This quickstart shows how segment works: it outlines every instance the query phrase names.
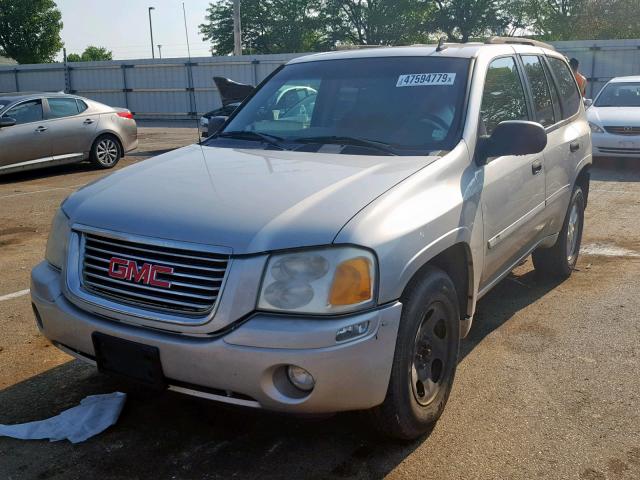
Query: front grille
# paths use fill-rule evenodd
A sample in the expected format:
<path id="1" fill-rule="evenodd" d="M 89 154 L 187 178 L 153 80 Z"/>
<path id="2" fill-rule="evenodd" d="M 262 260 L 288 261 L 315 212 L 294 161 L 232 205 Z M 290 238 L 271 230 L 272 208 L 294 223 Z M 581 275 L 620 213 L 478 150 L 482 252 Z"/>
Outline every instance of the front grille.
<path id="1" fill-rule="evenodd" d="M 636 154 L 640 155 L 640 148 L 624 148 L 604 147 L 598 147 L 599 152 L 603 153 L 620 154 Z"/>
<path id="2" fill-rule="evenodd" d="M 605 126 L 604 129 L 609 133 L 618 135 L 635 136 L 640 135 L 640 127 L 609 126 Z"/>
<path id="3" fill-rule="evenodd" d="M 90 233 L 83 233 L 82 282 L 84 289 L 96 295 L 139 307 L 190 315 L 201 315 L 211 311 L 215 306 L 221 290 L 229 259 L 228 255 L 185 249 L 174 246 L 169 247 L 122 240 Z M 114 278 L 109 275 L 109 264 L 114 257 L 128 261 L 136 261 L 136 268 L 143 269 L 145 264 L 173 268 L 173 273 L 158 273 L 155 279 L 163 283 L 170 282 L 170 287 L 154 286 L 143 281 L 138 283 L 134 280 Z"/>

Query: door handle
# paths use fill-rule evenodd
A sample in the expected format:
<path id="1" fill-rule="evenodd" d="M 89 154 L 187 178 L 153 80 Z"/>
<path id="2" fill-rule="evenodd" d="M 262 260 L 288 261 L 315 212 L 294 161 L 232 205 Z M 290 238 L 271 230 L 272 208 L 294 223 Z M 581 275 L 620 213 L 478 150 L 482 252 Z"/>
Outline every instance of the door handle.
<path id="1" fill-rule="evenodd" d="M 47 128 L 43 126 L 40 126 L 35 129 L 35 132 L 40 133 L 47 131 Z"/>
<path id="2" fill-rule="evenodd" d="M 578 149 L 579 151 L 580 145 L 578 141 L 570 143 L 569 149 L 570 147 L 570 152 L 576 152 Z"/>
<path id="3" fill-rule="evenodd" d="M 83 123 L 83 124 L 88 125 L 93 124 L 94 122 L 94 120 L 90 119 L 86 119 Z"/>
<path id="4" fill-rule="evenodd" d="M 532 174 L 535 175 L 539 174 L 542 170 L 542 161 L 538 160 L 537 160 L 532 163 Z"/>

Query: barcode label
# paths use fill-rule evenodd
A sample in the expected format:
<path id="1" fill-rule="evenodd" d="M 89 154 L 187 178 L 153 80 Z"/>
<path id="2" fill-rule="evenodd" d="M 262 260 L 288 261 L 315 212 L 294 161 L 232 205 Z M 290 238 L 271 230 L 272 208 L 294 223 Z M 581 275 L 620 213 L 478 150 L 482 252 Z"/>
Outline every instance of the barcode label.
<path id="1" fill-rule="evenodd" d="M 397 82 L 396 87 L 424 86 L 439 85 L 453 85 L 455 81 L 456 73 L 418 73 L 416 74 L 408 74 L 400 75 Z"/>

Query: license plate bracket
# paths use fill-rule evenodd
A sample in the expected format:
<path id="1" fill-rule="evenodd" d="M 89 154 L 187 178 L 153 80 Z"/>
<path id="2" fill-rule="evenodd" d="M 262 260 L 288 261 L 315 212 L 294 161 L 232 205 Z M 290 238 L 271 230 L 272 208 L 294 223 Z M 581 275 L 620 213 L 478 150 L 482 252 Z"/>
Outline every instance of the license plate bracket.
<path id="1" fill-rule="evenodd" d="M 147 345 L 108 335 L 98 332 L 93 332 L 92 337 L 97 365 L 99 372 L 122 378 L 126 380 L 133 380 L 155 389 L 162 390 L 168 388 L 162 369 L 159 351 L 157 347 Z"/>

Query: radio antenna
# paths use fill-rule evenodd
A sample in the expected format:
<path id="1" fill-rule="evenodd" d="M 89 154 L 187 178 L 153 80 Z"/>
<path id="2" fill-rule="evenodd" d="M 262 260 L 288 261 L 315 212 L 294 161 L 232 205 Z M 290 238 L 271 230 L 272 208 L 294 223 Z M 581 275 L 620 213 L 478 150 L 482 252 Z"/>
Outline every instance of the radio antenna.
<path id="1" fill-rule="evenodd" d="M 195 89 L 195 85 L 193 77 L 192 68 L 192 60 L 190 51 L 190 47 L 187 24 L 185 4 L 186 3 L 182 2 L 183 15 L 185 34 L 188 53 L 188 57 L 189 63 L 187 70 L 188 79 L 190 86 L 190 104 L 192 112 L 195 114 L 196 125 L 197 141 L 198 144 L 201 144 L 201 136 L 199 130 L 199 125 L 197 103 L 197 98 Z"/>

